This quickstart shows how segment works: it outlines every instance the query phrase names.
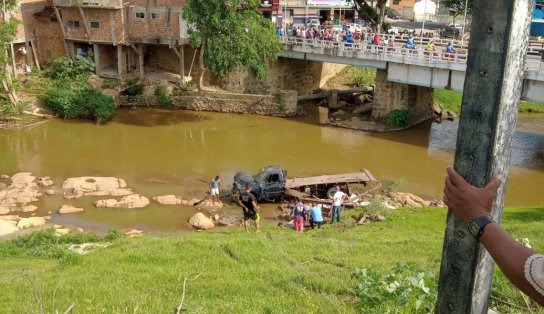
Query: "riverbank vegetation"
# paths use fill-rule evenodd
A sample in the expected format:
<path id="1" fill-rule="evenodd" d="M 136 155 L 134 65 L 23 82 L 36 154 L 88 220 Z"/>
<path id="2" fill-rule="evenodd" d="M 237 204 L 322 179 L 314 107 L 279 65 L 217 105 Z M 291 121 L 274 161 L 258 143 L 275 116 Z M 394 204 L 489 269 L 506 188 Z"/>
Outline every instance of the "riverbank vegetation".
<path id="1" fill-rule="evenodd" d="M 45 105 L 64 118 L 92 118 L 98 123 L 106 121 L 112 118 L 115 113 L 115 102 L 113 98 L 105 95 L 95 89 L 88 83 L 94 69 L 94 64 L 90 61 L 86 59 L 76 60 L 62 57 L 55 60 L 49 68 L 45 71 L 45 75 L 52 80 L 52 86 L 46 90 L 45 94 L 41 98 Z"/>
<path id="2" fill-rule="evenodd" d="M 459 114 L 461 110 L 462 97 L 463 93 L 458 91 L 449 90 L 443 89 L 434 89 L 434 101 L 439 105 L 445 110 Z M 519 112 L 524 113 L 544 113 L 544 103 L 521 101 L 519 105 Z"/>
<path id="3" fill-rule="evenodd" d="M 38 304 L 29 277 L 34 284 L 46 313 L 65 309 L 72 304 L 77 312 L 90 313 L 146 312 L 151 313 L 172 313 L 178 306 L 184 293 L 183 308 L 190 312 L 277 313 L 295 312 L 328 313 L 386 312 L 415 313 L 416 299 L 409 297 L 404 308 L 399 306 L 403 289 L 412 289 L 409 277 L 425 276 L 424 284 L 417 289 L 428 292 L 420 306 L 434 304 L 444 231 L 446 212 L 445 208 L 405 209 L 392 210 L 385 222 L 356 226 L 351 216 L 360 215 L 360 210 L 347 211 L 342 214 L 343 224 L 328 225 L 298 234 L 289 229 L 268 225 L 258 234 L 244 232 L 242 227 L 222 228 L 211 231 L 161 237 L 148 235 L 138 238 L 118 238 L 114 232 L 103 236 L 80 236 L 70 235 L 58 237 L 41 234 L 0 243 L 0 305 L 11 312 L 37 312 Z M 516 208 L 505 210 L 503 219 L 506 229 L 519 239 L 528 238 L 536 250 L 544 251 L 544 208 Z M 490 305 L 501 313 L 528 312 L 532 304 L 505 280 L 497 270 Z M 99 247 L 85 255 L 77 255 L 67 250 L 68 245 L 83 242 L 109 243 L 107 247 Z M 386 294 L 382 282 L 387 274 L 402 273 L 402 291 Z M 379 302 L 371 306 L 365 298 L 374 296 Z M 360 286 L 369 278 L 376 278 L 377 283 Z M 370 289 L 363 295 L 360 290 L 365 287 Z M 539 309 L 532 313 L 544 313 Z"/>

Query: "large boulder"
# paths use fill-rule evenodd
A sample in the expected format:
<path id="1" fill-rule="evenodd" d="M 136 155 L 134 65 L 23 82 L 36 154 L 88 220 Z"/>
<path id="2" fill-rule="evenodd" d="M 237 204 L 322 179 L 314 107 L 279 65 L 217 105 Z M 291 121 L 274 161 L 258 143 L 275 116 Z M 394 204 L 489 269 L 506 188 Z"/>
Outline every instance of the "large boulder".
<path id="1" fill-rule="evenodd" d="M 221 201 L 217 202 L 212 202 L 214 201 L 210 199 L 206 199 L 197 205 L 193 205 L 200 209 L 215 210 L 220 209 L 223 207 L 223 203 Z M 200 201 L 199 199 L 196 203 L 198 203 Z M 196 204 L 194 202 L 190 204 Z"/>
<path id="2" fill-rule="evenodd" d="M 107 199 L 105 200 L 99 200 L 94 202 L 94 204 L 96 207 L 103 208 L 117 208 L 118 201 L 114 199 Z"/>
<path id="3" fill-rule="evenodd" d="M 77 177 L 73 178 L 69 178 L 63 182 L 62 188 L 64 191 L 65 198 L 78 198 L 84 196 L 123 196 L 133 194 L 132 190 L 126 188 L 127 186 L 126 182 L 122 179 L 111 177 Z"/>
<path id="4" fill-rule="evenodd" d="M 137 194 L 133 194 L 131 195 L 125 196 L 121 198 L 117 205 L 117 208 L 142 208 L 147 206 L 150 202 L 148 198 L 144 196 Z"/>
<path id="5" fill-rule="evenodd" d="M 183 204 L 183 200 L 180 196 L 174 195 L 164 195 L 162 196 L 157 196 L 152 198 L 152 199 L 160 204 L 165 205 L 178 205 Z"/>
<path id="6" fill-rule="evenodd" d="M 82 208 L 77 208 L 70 205 L 63 205 L 58 211 L 59 214 L 66 214 L 71 213 L 84 211 L 84 209 Z"/>
<path id="7" fill-rule="evenodd" d="M 212 220 L 202 213 L 199 212 L 192 216 L 189 220 L 189 224 L 195 228 L 203 230 L 206 230 L 214 228 L 215 226 Z"/>
<path id="8" fill-rule="evenodd" d="M 33 205 L 24 205 L 26 206 L 22 206 L 21 209 L 22 212 L 32 212 L 38 209 L 38 207 Z"/>
<path id="9" fill-rule="evenodd" d="M 5 220 L 0 220 L 0 236 L 7 235 L 5 234 L 10 234 L 19 230 L 16 225 L 17 224 L 15 221 Z"/>
<path id="10" fill-rule="evenodd" d="M 22 188 L 33 187 L 37 184 L 34 182 L 36 178 L 29 172 L 20 172 L 22 173 L 17 173 L 12 176 L 11 179 L 12 183 L 11 187 Z"/>
<path id="11" fill-rule="evenodd" d="M 150 203 L 149 199 L 144 196 L 137 194 L 131 194 L 123 197 L 118 201 L 114 199 L 109 199 L 96 201 L 94 204 L 96 207 L 117 208 L 141 208 L 146 207 Z"/>
<path id="12" fill-rule="evenodd" d="M 22 229 L 24 229 L 32 227 L 42 226 L 46 224 L 46 218 L 44 217 L 30 217 L 28 218 L 22 218 L 17 224 L 17 228 Z"/>
<path id="13" fill-rule="evenodd" d="M 410 193 L 396 192 L 391 192 L 388 196 L 392 202 L 398 204 L 399 206 L 414 207 L 414 208 L 423 207 L 429 206 L 429 202 L 424 200 L 420 197 Z"/>

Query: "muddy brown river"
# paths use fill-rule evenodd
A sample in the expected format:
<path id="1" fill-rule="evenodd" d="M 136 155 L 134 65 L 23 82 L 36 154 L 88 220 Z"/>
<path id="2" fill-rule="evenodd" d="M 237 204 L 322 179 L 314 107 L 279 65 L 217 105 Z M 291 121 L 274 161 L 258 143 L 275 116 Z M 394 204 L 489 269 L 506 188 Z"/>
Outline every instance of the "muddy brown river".
<path id="1" fill-rule="evenodd" d="M 425 198 L 441 198 L 446 166 L 452 163 L 458 122 L 426 123 L 405 131 L 383 134 L 372 134 L 315 125 L 315 116 L 312 112 L 305 118 L 294 120 L 258 116 L 145 109 L 146 110 L 121 110 L 114 121 L 102 126 L 80 121 L 52 120 L 19 130 L 0 130 L 0 174 L 11 174 L 22 171 L 29 171 L 38 176 L 50 176 L 58 187 L 67 177 L 84 176 L 111 176 L 123 178 L 135 192 L 150 197 L 167 194 L 176 194 L 190 198 L 203 198 L 211 177 L 217 174 L 222 177 L 224 187 L 230 187 L 234 173 L 239 170 L 255 173 L 260 167 L 276 163 L 287 169 L 289 176 L 300 176 L 352 172 L 364 167 L 370 170 L 379 181 L 393 183 L 399 190 L 412 192 Z M 98 198 L 85 197 L 77 200 L 65 200 L 58 196 L 43 196 L 39 204 L 38 215 L 54 212 L 64 203 L 85 207 L 85 212 L 65 215 L 52 214 L 53 222 L 97 230 L 128 227 L 157 232 L 170 232 L 187 229 L 187 220 L 197 210 L 190 206 L 162 206 L 152 202 L 146 209 L 112 209 L 94 208 L 92 202 Z M 517 126 L 506 203 L 510 206 L 534 206 L 544 203 L 544 115 L 521 115 Z M 278 213 L 274 205 L 267 205 L 263 215 L 270 223 Z M 230 206 L 227 211 L 238 214 L 239 209 Z"/>

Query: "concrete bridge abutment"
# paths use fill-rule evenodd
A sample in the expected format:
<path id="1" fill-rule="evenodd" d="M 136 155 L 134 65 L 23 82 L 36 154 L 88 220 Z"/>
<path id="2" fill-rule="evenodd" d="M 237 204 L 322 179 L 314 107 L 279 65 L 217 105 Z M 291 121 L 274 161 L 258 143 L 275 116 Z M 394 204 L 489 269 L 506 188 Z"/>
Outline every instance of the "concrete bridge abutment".
<path id="1" fill-rule="evenodd" d="M 372 117 L 377 119 L 386 117 L 391 111 L 399 109 L 407 110 L 409 114 L 409 126 L 427 120 L 432 117 L 433 97 L 433 88 L 389 81 L 387 69 L 377 69 L 376 73 L 374 95 L 374 104 L 372 110 Z"/>

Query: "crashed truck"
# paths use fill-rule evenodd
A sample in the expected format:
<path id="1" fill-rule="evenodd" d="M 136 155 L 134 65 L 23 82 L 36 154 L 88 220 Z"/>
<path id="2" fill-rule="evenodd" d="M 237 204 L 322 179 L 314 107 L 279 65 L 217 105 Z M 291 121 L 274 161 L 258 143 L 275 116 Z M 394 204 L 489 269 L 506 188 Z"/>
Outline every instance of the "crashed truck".
<path id="1" fill-rule="evenodd" d="M 237 172 L 234 177 L 232 192 L 233 200 L 237 200 L 239 194 L 249 185 L 252 193 L 258 201 L 266 201 L 270 202 L 281 201 L 285 199 L 297 198 L 305 202 L 310 202 L 324 204 L 332 204 L 332 197 L 336 190 L 336 186 L 340 187 L 341 191 L 351 196 L 350 201 L 344 204 L 346 207 L 353 207 L 361 194 L 365 194 L 377 188 L 380 184 L 371 173 L 366 169 L 362 169 L 358 172 L 341 174 L 291 178 L 287 178 L 287 171 L 277 165 L 270 165 L 260 169 L 258 173 L 254 176 L 245 172 Z"/>

